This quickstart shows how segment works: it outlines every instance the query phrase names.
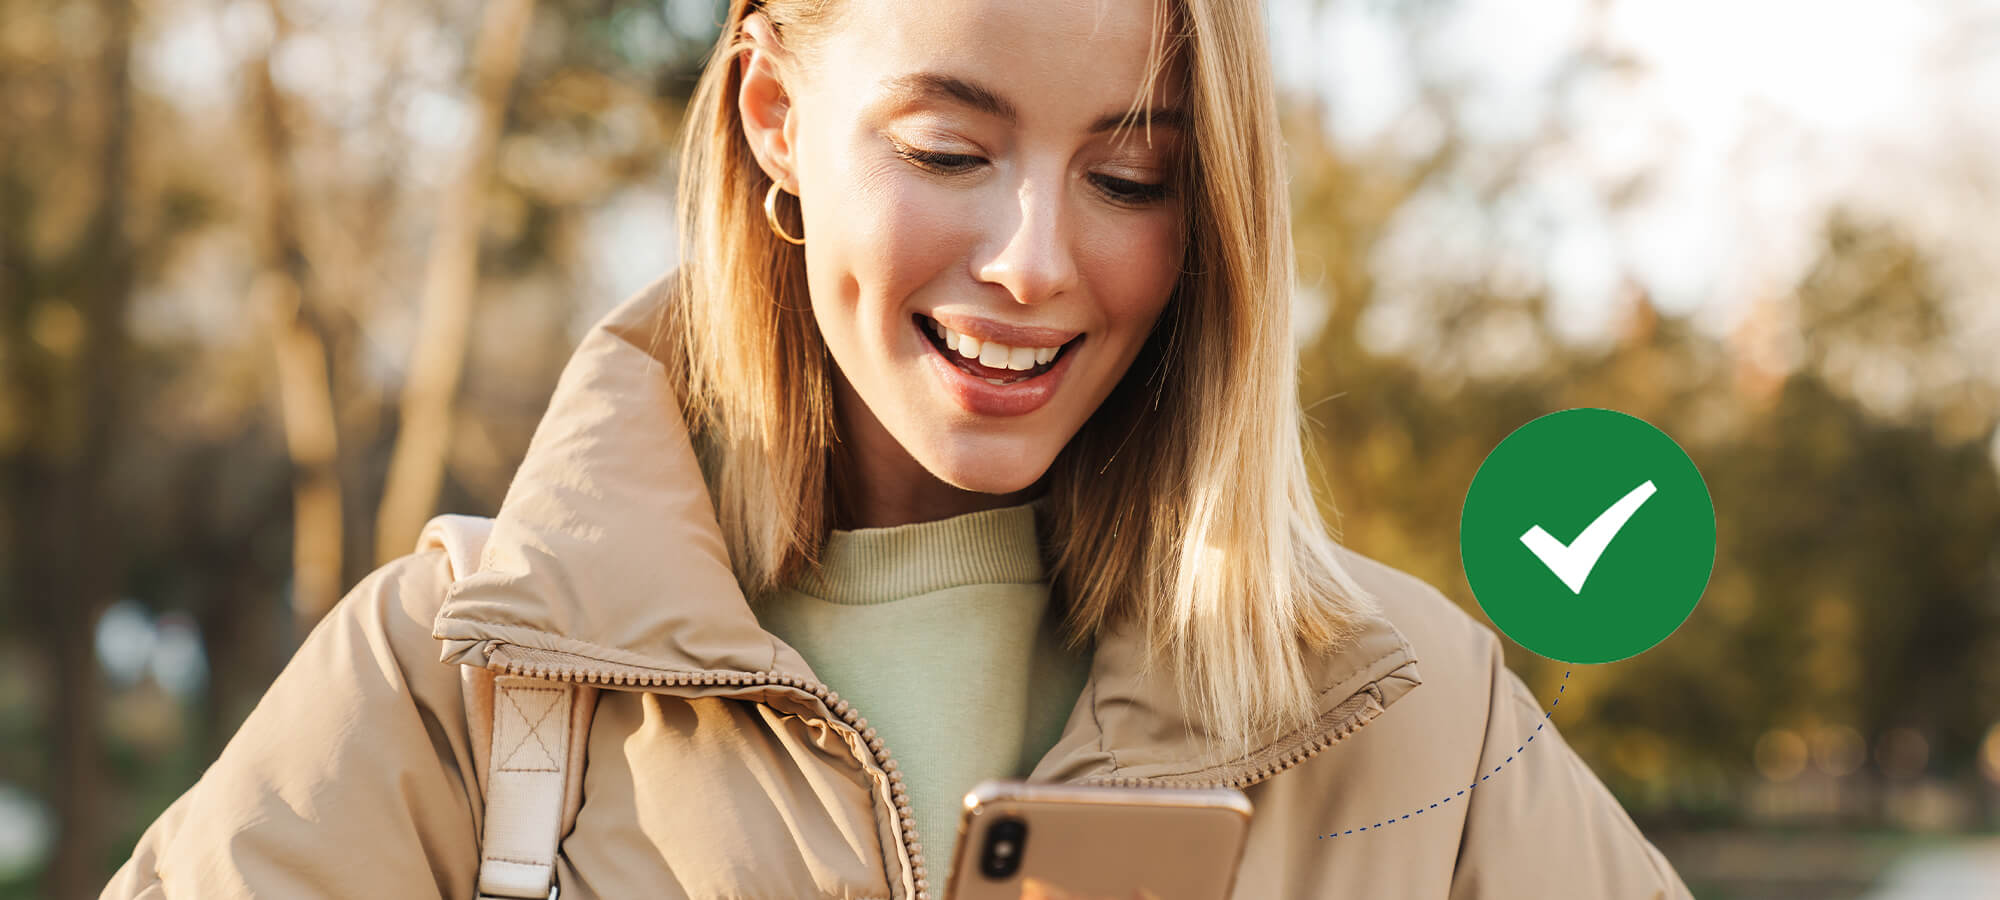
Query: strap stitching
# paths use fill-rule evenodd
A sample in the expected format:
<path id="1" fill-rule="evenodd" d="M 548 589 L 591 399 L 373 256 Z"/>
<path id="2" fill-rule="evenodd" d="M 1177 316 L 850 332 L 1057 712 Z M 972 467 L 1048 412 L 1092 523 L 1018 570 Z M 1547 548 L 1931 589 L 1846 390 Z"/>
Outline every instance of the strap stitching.
<path id="1" fill-rule="evenodd" d="M 527 724 L 526 734 L 504 756 L 498 770 L 510 772 L 557 772 L 562 770 L 556 762 L 556 755 L 541 738 L 540 729 L 551 713 L 560 705 L 560 697 L 555 697 L 542 711 L 535 721 Z M 536 742 L 552 765 L 545 767 L 517 767 L 512 764 L 530 738 Z M 523 723 L 527 723 L 526 713 L 514 697 L 514 693 L 545 693 L 555 695 L 565 692 L 561 689 L 536 687 L 509 687 L 501 687 L 502 695 Z"/>

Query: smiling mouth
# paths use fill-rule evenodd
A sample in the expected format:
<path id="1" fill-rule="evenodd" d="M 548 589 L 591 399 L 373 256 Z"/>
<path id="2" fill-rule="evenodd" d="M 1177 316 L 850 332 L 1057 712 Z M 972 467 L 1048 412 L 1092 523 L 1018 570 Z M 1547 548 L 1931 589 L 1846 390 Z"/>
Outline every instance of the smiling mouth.
<path id="1" fill-rule="evenodd" d="M 1055 348 L 1013 348 L 961 335 L 946 328 L 936 321 L 920 314 L 913 314 L 912 320 L 919 332 L 943 358 L 961 370 L 991 384 L 1004 386 L 1029 381 L 1048 373 L 1083 338 L 1082 334 Z M 1031 363 L 1025 368 L 1018 368 L 1009 364 L 1018 361 Z M 975 351 L 970 357 L 966 353 L 968 347 Z"/>

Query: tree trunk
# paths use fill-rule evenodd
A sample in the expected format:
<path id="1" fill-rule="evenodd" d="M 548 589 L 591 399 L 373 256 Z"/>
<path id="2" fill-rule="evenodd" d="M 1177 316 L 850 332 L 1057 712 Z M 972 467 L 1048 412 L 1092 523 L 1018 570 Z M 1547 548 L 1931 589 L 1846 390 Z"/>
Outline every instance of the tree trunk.
<path id="1" fill-rule="evenodd" d="M 293 479 L 293 605 L 298 638 L 302 639 L 339 598 L 342 590 L 343 518 L 338 460 L 338 430 L 322 321 L 308 295 L 305 257 L 301 248 L 294 187 L 290 172 L 290 142 L 283 101 L 272 78 L 270 52 L 284 37 L 282 25 L 262 58 L 250 68 L 255 155 L 252 162 L 262 189 L 254 231 L 260 238 L 261 273 L 252 286 L 251 308 L 261 312 L 271 333 L 281 415 Z M 283 23 L 282 11 L 272 3 L 273 20 Z"/>
<path id="2" fill-rule="evenodd" d="M 104 37 L 94 74 L 95 104 L 103 125 L 96 163 L 100 192 L 87 229 L 62 266 L 75 290 L 75 311 L 82 333 L 69 357 L 51 362 L 42 411 L 53 427 L 30 453 L 31 463 L 20 470 L 38 483 L 22 487 L 37 502 L 20 514 L 28 521 L 21 530 L 30 551 L 22 560 L 30 605 L 39 617 L 35 633 L 48 636 L 53 649 L 49 796 L 59 822 L 55 850 L 43 882 L 49 898 L 94 897 L 102 887 L 105 831 L 98 783 L 102 778 L 99 727 L 103 698 L 94 645 L 95 622 L 118 588 L 122 557 L 103 488 L 118 421 L 119 384 L 130 373 L 124 320 L 134 280 L 133 249 L 126 227 L 132 93 L 128 69 L 134 12 L 128 2 L 105 0 L 102 5 Z"/>
<path id="3" fill-rule="evenodd" d="M 534 0 L 499 0 L 487 5 L 475 53 L 473 73 L 477 126 L 464 149 L 458 173 L 445 192 L 439 212 L 419 308 L 419 322 L 411 365 L 400 403 L 400 423 L 376 528 L 376 556 L 378 564 L 411 552 L 423 524 L 435 507 L 448 451 L 454 400 L 466 357 L 477 272 L 483 200 L 505 118 L 507 101 L 533 11 Z"/>

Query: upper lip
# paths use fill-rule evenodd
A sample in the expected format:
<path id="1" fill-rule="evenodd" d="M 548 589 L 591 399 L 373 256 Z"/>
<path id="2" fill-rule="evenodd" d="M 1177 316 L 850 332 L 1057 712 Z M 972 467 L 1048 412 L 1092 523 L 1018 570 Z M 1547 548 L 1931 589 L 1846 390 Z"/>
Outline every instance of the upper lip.
<path id="1" fill-rule="evenodd" d="M 991 342 L 1011 347 L 1059 347 L 1080 335 L 1081 331 L 1011 324 L 975 316 L 939 311 L 934 311 L 928 316 L 955 332 L 986 342 Z"/>

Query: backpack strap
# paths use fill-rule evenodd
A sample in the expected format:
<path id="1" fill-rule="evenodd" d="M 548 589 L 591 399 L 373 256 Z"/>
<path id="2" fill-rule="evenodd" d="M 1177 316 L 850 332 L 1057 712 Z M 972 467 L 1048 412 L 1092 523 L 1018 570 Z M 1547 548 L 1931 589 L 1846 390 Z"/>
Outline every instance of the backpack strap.
<path id="1" fill-rule="evenodd" d="M 554 867 L 562 836 L 572 828 L 580 805 L 584 749 L 597 694 L 595 686 L 502 674 L 490 669 L 461 665 L 461 682 L 476 778 L 485 802 L 477 889 L 480 900 L 555 900 L 558 895 Z M 492 525 L 491 520 L 465 516 L 439 516 L 426 525 L 418 549 L 444 548 L 449 556 L 454 582 L 477 570 L 480 555 Z"/>

